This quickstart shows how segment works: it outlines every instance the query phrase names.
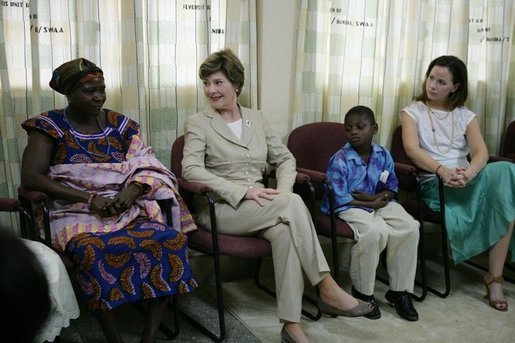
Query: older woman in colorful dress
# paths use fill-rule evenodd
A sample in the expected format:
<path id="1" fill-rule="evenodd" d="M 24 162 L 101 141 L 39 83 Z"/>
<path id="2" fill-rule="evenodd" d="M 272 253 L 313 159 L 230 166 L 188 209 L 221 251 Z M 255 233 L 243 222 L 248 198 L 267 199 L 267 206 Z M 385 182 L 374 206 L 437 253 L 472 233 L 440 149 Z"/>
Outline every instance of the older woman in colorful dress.
<path id="1" fill-rule="evenodd" d="M 438 181 L 436 176 L 442 178 L 445 184 L 445 219 L 454 262 L 458 263 L 488 250 L 489 261 L 488 272 L 484 277 L 484 281 L 490 306 L 498 311 L 508 311 L 508 305 L 502 290 L 504 262 L 510 249 L 513 262 L 515 258 L 515 240 L 512 236 L 515 217 L 515 164 L 508 162 L 487 163 L 488 152 L 475 114 L 464 106 L 467 96 L 467 70 L 465 64 L 456 56 L 441 56 L 430 62 L 422 88 L 422 94 L 415 98 L 415 102 L 401 110 L 402 138 L 407 154 L 417 166 L 428 172 L 423 175 L 422 193 L 425 201 L 432 210 L 439 211 Z"/>
<path id="2" fill-rule="evenodd" d="M 81 57 L 63 64 L 54 70 L 50 85 L 56 91 L 66 96 L 69 104 L 66 108 L 48 111 L 29 119 L 22 124 L 29 136 L 22 163 L 22 185 L 28 189 L 45 192 L 53 199 L 50 205 L 50 224 L 53 245 L 64 252 L 73 260 L 81 293 L 89 308 L 97 318 L 109 342 L 121 342 L 121 336 L 116 327 L 111 310 L 127 303 L 143 301 L 147 303 L 142 342 L 153 342 L 169 297 L 175 294 L 189 292 L 197 286 L 189 267 L 186 232 L 196 228 L 177 191 L 174 175 L 155 158 L 150 147 L 144 144 L 136 122 L 117 112 L 102 108 L 106 98 L 103 71 L 93 63 Z M 173 227 L 168 226 L 156 200 L 169 199 L 172 204 Z"/>

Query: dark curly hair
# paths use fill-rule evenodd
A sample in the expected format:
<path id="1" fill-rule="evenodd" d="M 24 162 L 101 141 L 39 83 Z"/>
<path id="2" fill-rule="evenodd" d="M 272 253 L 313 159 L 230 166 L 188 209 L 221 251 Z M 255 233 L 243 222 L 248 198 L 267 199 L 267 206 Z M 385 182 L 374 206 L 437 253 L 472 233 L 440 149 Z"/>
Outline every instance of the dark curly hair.
<path id="1" fill-rule="evenodd" d="M 372 110 L 368 107 L 360 105 L 356 106 L 355 106 L 348 110 L 348 111 L 345 116 L 345 120 L 346 119 L 352 115 L 357 115 L 364 116 L 369 121 L 372 126 L 376 124 L 376 122 L 374 114 Z"/>

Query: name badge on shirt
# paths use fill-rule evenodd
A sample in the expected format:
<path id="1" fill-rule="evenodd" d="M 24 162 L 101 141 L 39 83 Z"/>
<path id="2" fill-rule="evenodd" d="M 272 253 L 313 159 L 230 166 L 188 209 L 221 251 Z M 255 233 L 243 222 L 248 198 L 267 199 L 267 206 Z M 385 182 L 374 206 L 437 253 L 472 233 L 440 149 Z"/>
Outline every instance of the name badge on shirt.
<path id="1" fill-rule="evenodd" d="M 380 175 L 380 180 L 381 182 L 386 184 L 387 180 L 388 180 L 389 172 L 386 170 L 384 170 Z"/>

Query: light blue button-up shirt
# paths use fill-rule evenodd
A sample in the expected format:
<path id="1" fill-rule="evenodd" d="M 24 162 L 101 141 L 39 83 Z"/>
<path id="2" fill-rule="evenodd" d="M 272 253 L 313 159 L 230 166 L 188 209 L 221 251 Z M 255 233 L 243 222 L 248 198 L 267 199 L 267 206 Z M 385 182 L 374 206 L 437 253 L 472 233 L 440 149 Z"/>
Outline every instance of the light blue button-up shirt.
<path id="1" fill-rule="evenodd" d="M 398 180 L 394 171 L 394 163 L 389 151 L 381 146 L 373 143 L 372 146 L 372 152 L 367 165 L 349 143 L 347 143 L 331 157 L 328 164 L 327 175 L 335 196 L 335 213 L 344 211 L 350 208 L 361 208 L 372 213 L 373 209 L 367 207 L 346 205 L 353 200 L 352 191 L 357 190 L 372 195 L 376 194 L 382 191 L 387 190 L 397 193 L 398 189 Z M 329 214 L 329 203 L 327 192 L 324 196 L 321 209 L 324 213 Z M 381 173 L 386 180 L 381 181 Z"/>

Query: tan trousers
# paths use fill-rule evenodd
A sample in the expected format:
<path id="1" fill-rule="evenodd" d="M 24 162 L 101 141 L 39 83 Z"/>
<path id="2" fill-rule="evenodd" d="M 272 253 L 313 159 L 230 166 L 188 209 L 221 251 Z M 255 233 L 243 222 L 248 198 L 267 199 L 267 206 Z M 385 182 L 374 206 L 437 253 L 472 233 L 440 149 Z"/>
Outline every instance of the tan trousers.
<path id="1" fill-rule="evenodd" d="M 339 213 L 339 218 L 345 220 L 353 230 L 357 241 L 351 249 L 350 275 L 354 287 L 360 292 L 366 295 L 372 295 L 374 291 L 376 272 L 379 261 L 380 253 L 386 248 L 386 261 L 389 278 L 390 289 L 397 291 L 404 291 L 413 292 L 417 261 L 417 253 L 419 237 L 419 222 L 415 220 L 397 203 L 392 201 L 382 208 L 372 212 L 368 212 L 362 209 L 353 208 Z"/>
<path id="2" fill-rule="evenodd" d="M 271 242 L 275 275 L 278 309 L 278 316 L 281 321 L 300 323 L 304 285 L 303 270 L 312 285 L 316 285 L 328 274 L 330 270 L 322 251 L 309 213 L 303 201 L 296 193 L 282 193 L 275 196 L 272 201 L 263 200 L 264 206 L 260 206 L 253 200 L 244 200 L 236 210 L 226 203 L 216 203 L 216 214 L 218 229 L 220 233 L 244 236 L 258 234 Z M 207 208 L 203 208 L 199 213 L 197 220 L 209 229 L 209 216 Z"/>

